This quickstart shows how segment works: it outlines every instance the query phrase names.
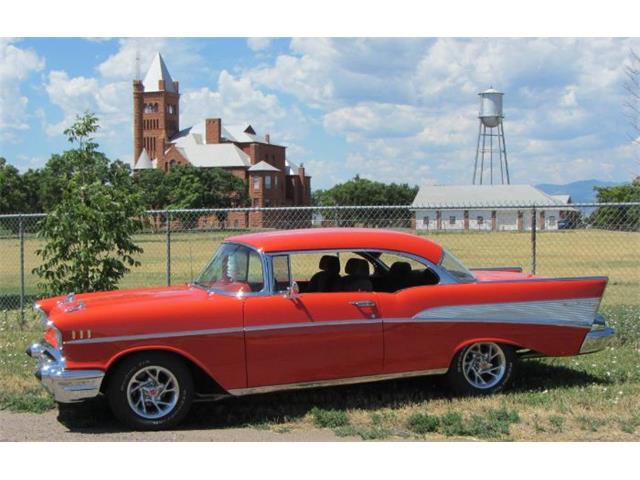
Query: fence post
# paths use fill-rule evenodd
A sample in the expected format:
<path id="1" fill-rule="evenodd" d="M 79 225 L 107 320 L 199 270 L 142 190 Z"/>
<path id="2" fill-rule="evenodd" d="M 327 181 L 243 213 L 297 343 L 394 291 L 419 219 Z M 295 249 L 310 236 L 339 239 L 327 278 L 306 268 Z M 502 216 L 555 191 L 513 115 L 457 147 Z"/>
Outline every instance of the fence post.
<path id="1" fill-rule="evenodd" d="M 167 286 L 171 285 L 171 223 L 170 211 L 166 209 L 165 213 L 166 221 L 166 278 Z"/>
<path id="2" fill-rule="evenodd" d="M 537 236 L 536 231 L 537 227 L 537 223 L 536 216 L 537 214 L 535 205 L 532 209 L 531 230 L 532 231 L 531 236 L 531 246 L 532 250 L 531 265 L 531 273 L 535 275 L 536 273 L 536 254 L 537 254 L 536 250 L 537 242 L 536 244 Z"/>
<path id="3" fill-rule="evenodd" d="M 20 253 L 20 316 L 21 324 L 24 324 L 25 316 L 24 308 L 25 300 L 25 275 L 24 268 L 25 264 L 24 247 L 24 222 L 23 217 L 21 214 L 19 217 L 19 231 Z"/>

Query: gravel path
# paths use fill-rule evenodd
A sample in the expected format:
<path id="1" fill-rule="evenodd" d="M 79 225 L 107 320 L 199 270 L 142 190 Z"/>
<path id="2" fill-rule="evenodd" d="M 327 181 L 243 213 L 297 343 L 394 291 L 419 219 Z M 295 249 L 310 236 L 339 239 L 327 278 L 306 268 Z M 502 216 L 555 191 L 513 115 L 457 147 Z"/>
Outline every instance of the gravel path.
<path id="1" fill-rule="evenodd" d="M 133 432 L 123 430 L 110 415 L 100 415 L 88 424 L 86 419 L 81 418 L 82 410 L 70 415 L 55 409 L 42 414 L 0 411 L 0 441 L 222 441 L 227 442 L 242 441 L 246 442 L 261 441 L 334 441 L 355 440 L 355 438 L 340 438 L 335 436 L 331 430 L 301 426 L 281 433 L 273 430 L 247 427 L 237 428 L 217 428 L 198 423 L 196 419 L 191 419 L 184 428 L 172 431 L 154 432 Z"/>

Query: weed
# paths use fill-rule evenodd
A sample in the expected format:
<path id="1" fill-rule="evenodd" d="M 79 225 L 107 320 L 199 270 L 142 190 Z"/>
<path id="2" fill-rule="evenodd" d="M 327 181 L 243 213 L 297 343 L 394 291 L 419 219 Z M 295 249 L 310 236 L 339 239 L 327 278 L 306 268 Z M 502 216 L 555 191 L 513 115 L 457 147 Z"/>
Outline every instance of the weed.
<path id="1" fill-rule="evenodd" d="M 313 419 L 315 426 L 322 428 L 333 428 L 346 426 L 350 423 L 348 415 L 344 410 L 326 410 L 315 407 L 311 409 L 310 413 Z"/>
<path id="2" fill-rule="evenodd" d="M 606 424 L 606 421 L 598 418 L 586 416 L 587 415 L 581 415 L 576 418 L 581 429 L 586 431 L 597 432 L 599 428 L 600 428 Z"/>
<path id="3" fill-rule="evenodd" d="M 334 433 L 339 437 L 354 436 L 358 436 L 364 440 L 379 440 L 387 438 L 392 435 L 392 431 L 379 425 L 345 425 L 334 429 Z"/>
<path id="4" fill-rule="evenodd" d="M 426 414 L 421 413 L 417 413 L 410 416 L 407 422 L 408 429 L 415 433 L 425 435 L 423 434 L 434 432 L 437 430 L 440 425 L 440 420 L 437 416 Z"/>
<path id="5" fill-rule="evenodd" d="M 559 433 L 563 431 L 564 427 L 564 423 L 565 421 L 564 417 L 557 415 L 553 415 L 549 417 L 549 422 L 553 428 L 555 432 Z"/>

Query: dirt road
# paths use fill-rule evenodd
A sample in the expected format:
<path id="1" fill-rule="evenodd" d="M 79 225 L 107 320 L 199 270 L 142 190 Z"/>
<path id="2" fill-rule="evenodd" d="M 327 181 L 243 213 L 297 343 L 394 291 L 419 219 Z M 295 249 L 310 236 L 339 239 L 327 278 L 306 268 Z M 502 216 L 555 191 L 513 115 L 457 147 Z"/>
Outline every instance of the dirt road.
<path id="1" fill-rule="evenodd" d="M 163 432 L 137 432 L 125 431 L 108 413 L 100 413 L 88 419 L 81 416 L 81 411 L 71 415 L 65 412 L 59 413 L 57 409 L 40 414 L 0 411 L 0 441 L 221 441 L 225 442 L 248 441 L 332 441 L 358 440 L 355 438 L 337 438 L 330 429 L 318 429 L 308 426 L 264 428 L 250 426 L 239 428 L 221 428 L 207 425 L 208 422 L 199 422 L 197 418 L 190 418 L 181 429 Z"/>

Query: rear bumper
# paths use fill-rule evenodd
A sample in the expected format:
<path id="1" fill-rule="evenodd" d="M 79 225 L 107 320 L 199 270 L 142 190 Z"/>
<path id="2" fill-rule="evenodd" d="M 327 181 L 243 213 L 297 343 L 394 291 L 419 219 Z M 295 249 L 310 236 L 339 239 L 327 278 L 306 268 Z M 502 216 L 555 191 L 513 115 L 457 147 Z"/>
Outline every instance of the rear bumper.
<path id="1" fill-rule="evenodd" d="M 615 335 L 615 329 L 611 327 L 606 327 L 603 316 L 598 315 L 590 332 L 586 334 L 580 349 L 580 354 L 593 353 L 602 350 L 608 346 Z"/>
<path id="2" fill-rule="evenodd" d="M 104 372 L 100 370 L 70 370 L 65 368 L 65 362 L 60 351 L 45 342 L 35 343 L 28 347 L 26 353 L 31 357 L 38 360 L 38 365 L 35 374 L 47 391 L 52 394 L 56 402 L 65 403 L 72 403 L 95 397 L 100 394 L 100 389 L 104 376 Z"/>

